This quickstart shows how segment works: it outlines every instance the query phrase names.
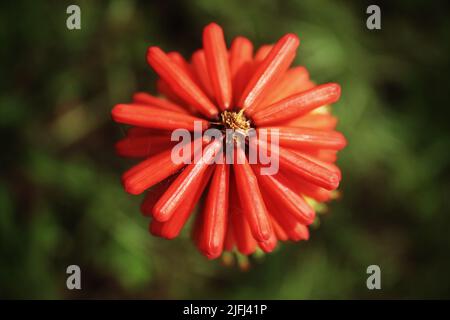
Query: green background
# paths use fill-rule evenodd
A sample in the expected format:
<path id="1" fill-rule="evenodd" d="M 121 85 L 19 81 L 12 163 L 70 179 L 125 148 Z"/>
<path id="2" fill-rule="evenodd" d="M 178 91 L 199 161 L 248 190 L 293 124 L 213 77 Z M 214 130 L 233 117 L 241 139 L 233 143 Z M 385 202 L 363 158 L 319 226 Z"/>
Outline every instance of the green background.
<path id="1" fill-rule="evenodd" d="M 260 298 L 264 299 L 349 298 L 450 298 L 450 239 L 449 235 L 450 137 L 448 120 L 450 20 L 448 16 L 449 6 L 443 1 L 391 1 L 381 4 L 382 30 L 369 31 L 366 27 L 366 9 L 370 1 L 211 1 L 115 1 L 20 1 L 1 4 L 0 19 L 1 60 L 0 129 L 0 298 Z M 155 75 L 145 63 L 146 47 L 157 44 L 167 51 L 176 50 L 188 55 L 201 46 L 201 29 L 212 20 L 224 27 L 228 44 L 236 35 L 244 35 L 259 45 L 273 42 L 287 32 L 298 33 L 301 43 L 296 63 L 305 65 L 316 82 L 339 82 L 344 93 L 332 110 L 340 119 L 338 129 L 348 137 L 348 146 L 341 154 L 338 162 L 343 171 L 342 198 L 332 203 L 308 242 L 281 245 L 273 254 L 251 260 L 251 269 L 245 272 L 236 267 L 225 267 L 218 261 L 208 261 L 195 250 L 187 232 L 172 242 L 151 237 L 147 231 L 147 221 L 139 213 L 140 198 L 126 194 L 120 183 L 120 175 L 132 162 L 114 156 L 113 143 L 124 135 L 124 128 L 111 121 L 110 110 L 114 104 L 127 101 L 138 90 L 154 91 Z M 366 287 L 366 267 L 372 264 L 380 265 L 382 274 L 382 290 L 369 291 Z M 78 264 L 82 270 L 82 290 L 66 290 L 66 266 Z M 82 29 L 70 32 L 66 27 L 66 9 L 69 4 L 80 4 Z"/>

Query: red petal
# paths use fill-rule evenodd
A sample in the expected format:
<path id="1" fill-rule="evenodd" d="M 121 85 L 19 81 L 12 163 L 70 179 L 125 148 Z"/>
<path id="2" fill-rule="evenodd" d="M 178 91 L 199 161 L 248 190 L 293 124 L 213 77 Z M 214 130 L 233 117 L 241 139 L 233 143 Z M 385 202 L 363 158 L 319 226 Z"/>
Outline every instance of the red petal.
<path id="1" fill-rule="evenodd" d="M 198 50 L 192 55 L 191 62 L 192 66 L 197 77 L 202 87 L 205 92 L 210 98 L 214 98 L 214 93 L 207 68 L 205 55 L 203 50 Z"/>
<path id="2" fill-rule="evenodd" d="M 126 136 L 129 138 L 140 137 L 154 135 L 159 135 L 164 133 L 168 136 L 170 136 L 170 131 L 166 131 L 166 132 L 156 129 L 145 128 L 137 127 L 129 127 L 127 131 Z"/>
<path id="3" fill-rule="evenodd" d="M 172 90 L 167 82 L 160 78 L 156 81 L 156 85 L 158 92 L 165 96 L 168 100 L 172 101 L 177 104 L 185 107 L 189 110 L 191 110 L 189 105 L 184 101 Z"/>
<path id="4" fill-rule="evenodd" d="M 179 207 L 186 197 L 192 196 L 193 190 L 196 190 L 206 172 L 207 169 L 211 162 L 220 150 L 223 142 L 219 140 L 215 140 L 207 146 L 204 149 L 202 157 L 198 160 L 187 166 L 175 180 L 161 197 L 155 205 L 153 209 L 153 215 L 155 219 L 161 222 L 168 221 Z"/>
<path id="5" fill-rule="evenodd" d="M 203 92 L 207 94 L 204 90 L 200 81 L 194 69 L 184 58 L 180 53 L 176 52 L 169 52 L 167 55 L 170 59 L 180 67 L 189 77 L 198 87 L 202 89 Z M 195 110 L 191 110 L 193 114 Z"/>
<path id="6" fill-rule="evenodd" d="M 303 66 L 299 66 L 291 69 L 287 70 L 283 77 L 260 104 L 261 109 L 262 108 L 285 98 L 294 94 L 310 89 L 314 86 L 314 83 L 309 80 L 309 74 L 307 70 Z"/>
<path id="7" fill-rule="evenodd" d="M 268 135 L 269 141 L 278 129 L 278 134 L 279 144 L 282 146 L 294 149 L 315 148 L 329 149 L 340 150 L 346 146 L 346 139 L 340 132 L 334 131 L 329 131 L 307 128 L 281 127 L 267 127 L 263 129 L 268 131 Z M 257 129 L 258 133 L 261 129 Z"/>
<path id="8" fill-rule="evenodd" d="M 147 61 L 160 76 L 163 79 L 167 82 L 172 90 L 180 97 L 198 110 L 204 115 L 210 118 L 216 118 L 218 114 L 218 110 L 196 84 L 192 80 L 186 72 L 175 63 L 158 47 L 150 47 L 147 52 Z"/>
<path id="9" fill-rule="evenodd" d="M 238 249 L 242 254 L 247 255 L 254 253 L 257 243 L 253 237 L 247 220 L 244 214 L 234 214 L 230 217 L 233 219 L 233 225 L 234 237 L 236 241 L 236 245 Z"/>
<path id="10" fill-rule="evenodd" d="M 236 242 L 235 243 L 234 233 L 232 227 L 232 221 L 231 217 L 233 209 L 231 208 L 232 206 L 231 202 L 229 208 L 229 213 L 228 215 L 229 217 L 227 225 L 226 235 L 224 245 L 224 250 L 227 251 L 232 251 L 234 247 Z M 230 184 L 230 190 L 231 188 L 231 182 Z"/>
<path id="11" fill-rule="evenodd" d="M 272 232 L 269 239 L 258 243 L 259 246 L 264 252 L 268 253 L 272 252 L 275 248 L 277 244 L 277 237 L 274 230 L 273 229 L 273 224 L 272 226 Z"/>
<path id="12" fill-rule="evenodd" d="M 158 199 L 164 192 L 168 187 L 175 177 L 176 176 L 172 176 L 162 181 L 150 189 L 146 194 L 140 208 L 141 209 L 141 213 L 145 216 L 151 216 L 152 214 L 152 209 L 155 203 L 156 203 Z"/>
<path id="13" fill-rule="evenodd" d="M 216 100 L 221 110 L 225 110 L 231 108 L 232 98 L 232 86 L 229 66 L 227 49 L 222 28 L 214 23 L 212 23 L 204 28 L 203 37 L 203 44 L 208 70 Z"/>
<path id="14" fill-rule="evenodd" d="M 229 195 L 229 164 L 217 164 L 214 173 L 209 189 L 208 195 L 206 199 L 203 216 L 203 228 L 202 237 L 200 243 L 200 248 L 203 254 L 211 260 L 220 256 L 222 252 L 224 243 L 227 224 Z"/>
<path id="15" fill-rule="evenodd" d="M 243 211 L 241 207 L 240 200 L 238 196 L 238 191 L 235 180 L 234 175 L 230 175 L 230 216 L 233 234 L 235 239 L 237 248 L 242 254 L 247 255 L 251 254 L 255 251 L 257 243 L 253 237 L 248 223 Z"/>
<path id="16" fill-rule="evenodd" d="M 127 137 L 118 141 L 115 145 L 116 152 L 119 156 L 133 158 L 139 158 L 148 157 L 156 154 L 166 150 L 174 146 L 176 142 L 170 140 L 170 136 L 166 135 L 150 135 L 152 136 L 131 137 Z"/>
<path id="17" fill-rule="evenodd" d="M 285 121 L 304 115 L 319 107 L 336 102 L 340 96 L 340 86 L 334 83 L 330 83 L 314 87 L 311 89 L 284 99 L 256 112 L 252 117 L 253 121 L 259 126 L 266 126 Z"/>
<path id="18" fill-rule="evenodd" d="M 307 181 L 324 188 L 328 190 L 333 190 L 337 188 L 339 184 L 340 176 L 336 173 L 320 165 L 315 161 L 312 161 L 288 149 L 280 147 L 278 153 L 270 149 L 269 145 L 258 139 L 252 139 L 251 143 L 257 143 L 261 151 L 265 152 L 265 154 L 271 154 L 271 157 L 278 157 L 280 168 L 298 175 Z"/>
<path id="19" fill-rule="evenodd" d="M 126 191 L 132 194 L 139 194 L 154 185 L 170 176 L 185 166 L 185 163 L 174 163 L 171 156 L 172 150 L 168 150 L 151 157 L 143 161 L 131 168 L 123 174 L 123 183 Z M 183 156 L 189 159 L 194 152 L 195 141 L 191 143 L 191 153 Z"/>
<path id="20" fill-rule="evenodd" d="M 236 37 L 233 41 L 230 50 L 230 71 L 232 80 L 233 88 L 233 95 L 234 103 L 237 104 L 241 97 L 243 91 L 251 76 L 253 63 L 252 64 L 253 47 L 252 43 L 247 38 L 243 37 Z"/>
<path id="21" fill-rule="evenodd" d="M 292 119 L 282 123 L 286 126 L 295 127 L 303 127 L 319 129 L 326 130 L 334 130 L 337 124 L 337 118 L 329 114 L 309 113 L 309 114 Z"/>
<path id="22" fill-rule="evenodd" d="M 307 232 L 307 228 L 299 222 L 291 215 L 279 209 L 270 199 L 267 192 L 264 190 L 263 192 L 267 207 L 271 215 L 283 230 L 288 236 L 290 240 L 295 241 L 306 239 L 310 236 L 305 233 L 305 231 Z"/>
<path id="23" fill-rule="evenodd" d="M 325 189 L 308 182 L 301 178 L 297 179 L 292 176 L 289 182 L 289 187 L 293 190 L 299 194 L 302 194 L 309 197 L 314 199 L 320 202 L 325 202 L 331 200 L 331 191 Z M 289 177 L 289 172 L 286 173 Z M 282 170 L 283 175 L 285 172 Z"/>
<path id="24" fill-rule="evenodd" d="M 112 116 L 115 122 L 143 127 L 166 130 L 185 129 L 192 131 L 194 131 L 194 122 L 197 121 L 202 124 L 202 130 L 209 128 L 209 122 L 203 119 L 180 113 L 179 112 L 167 111 L 145 105 L 127 104 L 117 104 L 112 111 Z"/>
<path id="25" fill-rule="evenodd" d="M 275 219 L 271 216 L 271 220 L 274 231 L 276 236 L 277 236 L 278 240 L 285 241 L 287 241 L 289 238 L 285 231 L 283 229 Z"/>
<path id="26" fill-rule="evenodd" d="M 286 149 L 280 148 L 280 167 L 286 168 L 288 170 L 299 175 L 307 181 L 324 188 L 328 190 L 333 190 L 338 187 L 340 178 L 338 174 L 308 159 Z"/>
<path id="27" fill-rule="evenodd" d="M 246 114 L 250 116 L 253 112 L 253 109 L 269 94 L 270 90 L 281 78 L 292 62 L 295 56 L 296 50 L 299 44 L 299 40 L 297 36 L 293 34 L 288 34 L 280 39 L 257 69 L 248 84 L 244 92 L 240 101 L 239 106 L 246 110 Z"/>
<path id="28" fill-rule="evenodd" d="M 161 237 L 161 231 L 163 224 L 161 223 L 156 222 L 156 220 L 154 219 L 152 219 L 149 225 L 149 232 L 154 236 Z"/>
<path id="29" fill-rule="evenodd" d="M 258 67 L 264 60 L 268 55 L 273 48 L 275 46 L 272 44 L 270 45 L 263 45 L 260 47 L 258 49 L 255 55 L 254 61 L 255 67 Z"/>
<path id="30" fill-rule="evenodd" d="M 335 150 L 318 150 L 315 154 L 313 153 L 312 155 L 323 161 L 332 163 L 336 162 L 337 158 L 337 151 Z M 310 151 L 311 150 L 304 150 L 305 153 L 311 154 Z"/>
<path id="31" fill-rule="evenodd" d="M 163 237 L 167 239 L 172 239 L 177 237 L 193 212 L 194 209 L 204 190 L 207 185 L 214 170 L 214 166 L 209 166 L 199 185 L 197 189 L 192 191 L 193 196 L 185 197 L 183 201 L 177 210 L 169 220 L 165 222 L 160 222 L 155 219 L 152 220 L 151 224 L 159 225 L 158 227 L 152 227 L 159 230 L 158 236 Z M 150 228 L 152 229 L 151 225 Z"/>
<path id="32" fill-rule="evenodd" d="M 235 147 L 235 153 L 238 158 L 245 158 L 244 164 L 240 164 L 235 161 L 233 167 L 236 180 L 237 190 L 242 208 L 252 231 L 253 237 L 258 241 L 264 241 L 270 238 L 272 230 L 265 205 L 261 195 L 257 179 L 252 170 L 245 157 L 244 151 L 239 147 Z"/>
<path id="33" fill-rule="evenodd" d="M 318 165 L 325 168 L 331 172 L 332 172 L 338 176 L 339 180 L 342 178 L 341 170 L 335 164 L 327 162 L 321 160 L 316 157 L 310 155 L 300 151 L 294 150 L 290 150 L 293 152 L 312 162 L 313 162 Z"/>
<path id="34" fill-rule="evenodd" d="M 286 180 L 281 174 L 277 174 L 277 177 L 268 175 L 263 175 L 259 174 L 259 166 L 254 166 L 261 188 L 265 189 L 270 197 L 267 201 L 271 201 L 281 210 L 292 215 L 297 220 L 301 223 L 307 225 L 311 224 L 315 218 L 315 214 L 314 209 L 309 206 L 302 196 L 290 189 Z"/>
<path id="35" fill-rule="evenodd" d="M 195 84 L 198 84 L 198 81 L 190 65 L 184 58 L 180 53 L 173 51 L 175 52 L 171 52 L 167 53 L 167 56 L 185 72 Z"/>
<path id="36" fill-rule="evenodd" d="M 197 247 L 199 247 L 201 235 L 201 233 L 203 229 L 203 220 L 204 222 L 203 215 L 203 211 L 201 211 L 197 213 L 194 220 L 192 229 L 191 233 L 192 239 L 194 243 Z M 214 171 L 210 169 L 211 173 L 212 172 Z"/>
<path id="37" fill-rule="evenodd" d="M 141 104 L 154 106 L 162 109 L 177 112 L 185 113 L 189 113 L 186 109 L 182 107 L 167 100 L 155 97 L 155 96 L 143 92 L 139 92 L 133 95 L 133 103 L 136 104 Z"/>

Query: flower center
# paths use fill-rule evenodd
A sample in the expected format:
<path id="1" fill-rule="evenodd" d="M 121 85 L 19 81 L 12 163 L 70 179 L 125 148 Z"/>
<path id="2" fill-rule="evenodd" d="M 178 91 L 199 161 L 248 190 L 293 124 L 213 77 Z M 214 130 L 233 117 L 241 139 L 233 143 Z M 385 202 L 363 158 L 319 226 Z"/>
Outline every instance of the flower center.
<path id="1" fill-rule="evenodd" d="M 238 112 L 227 111 L 223 111 L 221 114 L 221 122 L 223 126 L 227 129 L 231 129 L 241 131 L 247 132 L 250 127 L 250 121 L 246 119 L 246 118 L 243 111 L 243 109 Z"/>

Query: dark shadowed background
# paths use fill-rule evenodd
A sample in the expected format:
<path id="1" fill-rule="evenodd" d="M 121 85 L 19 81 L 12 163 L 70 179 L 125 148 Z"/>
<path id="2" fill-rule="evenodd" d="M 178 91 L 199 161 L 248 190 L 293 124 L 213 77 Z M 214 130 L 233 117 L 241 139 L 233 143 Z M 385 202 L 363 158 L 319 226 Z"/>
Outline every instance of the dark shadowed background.
<path id="1" fill-rule="evenodd" d="M 449 210 L 450 180 L 449 83 L 450 7 L 446 1 L 391 1 L 381 4 L 382 30 L 371 31 L 366 28 L 366 8 L 372 2 L 356 1 L 217 1 L 211 0 L 181 1 L 17 1 L 0 4 L 1 82 L 0 105 L 0 298 L 257 298 L 270 299 L 345 298 L 450 298 L 450 214 Z M 340 120 L 338 127 L 348 138 L 348 147 L 340 153 L 339 164 L 343 171 L 342 198 L 331 203 L 326 214 L 320 215 L 320 223 L 311 233 L 310 241 L 297 244 L 282 244 L 273 254 L 251 258 L 251 268 L 245 272 L 236 267 L 225 267 L 218 261 L 208 261 L 195 250 L 186 231 L 175 241 L 152 238 L 147 231 L 147 221 L 139 212 L 140 197 L 125 194 L 120 183 L 120 175 L 132 162 L 115 157 L 113 143 L 124 135 L 124 128 L 111 121 L 110 110 L 115 103 L 129 101 L 133 91 L 154 91 L 155 75 L 146 64 L 145 53 L 148 45 L 159 45 L 167 51 L 176 50 L 188 56 L 201 45 L 202 28 L 212 20 L 224 27 L 228 44 L 236 35 L 244 35 L 259 45 L 273 42 L 287 32 L 297 33 L 302 41 L 296 63 L 305 65 L 316 82 L 339 82 L 344 94 L 333 110 Z M 82 291 L 66 290 L 66 266 L 78 264 L 82 271 Z M 369 291 L 366 287 L 366 267 L 372 264 L 380 265 L 382 275 L 382 290 Z M 81 31 L 69 31 L 66 27 L 66 7 L 77 3 L 81 8 Z"/>

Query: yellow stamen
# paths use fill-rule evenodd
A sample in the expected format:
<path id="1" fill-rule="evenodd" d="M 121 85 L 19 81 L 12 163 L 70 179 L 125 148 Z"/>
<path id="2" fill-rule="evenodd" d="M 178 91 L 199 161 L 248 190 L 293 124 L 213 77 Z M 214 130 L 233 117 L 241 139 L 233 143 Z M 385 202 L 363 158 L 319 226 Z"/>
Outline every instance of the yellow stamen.
<path id="1" fill-rule="evenodd" d="M 225 111 L 221 113 L 221 117 L 222 123 L 225 127 L 230 129 L 243 131 L 246 132 L 249 128 L 250 130 L 250 121 L 246 119 L 246 118 L 243 112 L 244 111 L 243 109 L 238 112 Z"/>

